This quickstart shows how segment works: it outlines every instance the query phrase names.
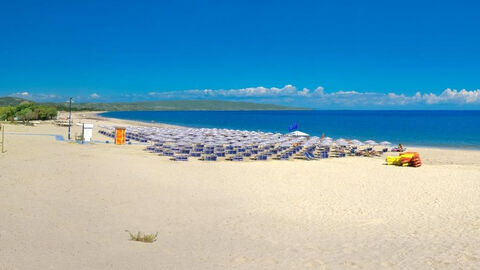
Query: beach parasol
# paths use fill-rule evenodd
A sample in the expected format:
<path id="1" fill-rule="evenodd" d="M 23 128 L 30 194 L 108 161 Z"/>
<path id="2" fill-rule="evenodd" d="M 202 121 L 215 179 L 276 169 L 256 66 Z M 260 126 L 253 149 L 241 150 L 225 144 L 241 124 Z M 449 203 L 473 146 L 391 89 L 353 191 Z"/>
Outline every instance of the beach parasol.
<path id="1" fill-rule="evenodd" d="M 332 145 L 332 141 L 330 140 L 324 140 L 319 144 L 322 146 L 331 146 Z"/>
<path id="2" fill-rule="evenodd" d="M 374 146 L 378 144 L 374 141 L 372 140 L 368 140 L 364 142 L 366 145 Z"/>
<path id="3" fill-rule="evenodd" d="M 351 144 L 357 146 L 361 146 L 365 144 L 360 141 L 355 139 L 350 141 Z"/>
<path id="4" fill-rule="evenodd" d="M 339 140 L 338 138 L 335 142 L 335 144 L 339 145 L 340 146 L 347 146 L 348 144 L 348 143 L 345 139 L 341 138 Z"/>
<path id="5" fill-rule="evenodd" d="M 309 137 L 310 135 L 306 133 L 299 131 L 295 131 L 287 134 L 288 136 L 299 137 Z"/>

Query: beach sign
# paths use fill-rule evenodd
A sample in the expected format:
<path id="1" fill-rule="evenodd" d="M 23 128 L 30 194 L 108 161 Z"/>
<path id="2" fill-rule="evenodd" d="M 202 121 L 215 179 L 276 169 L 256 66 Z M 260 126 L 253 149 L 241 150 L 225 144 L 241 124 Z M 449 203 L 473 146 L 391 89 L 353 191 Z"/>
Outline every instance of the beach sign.
<path id="1" fill-rule="evenodd" d="M 83 140 L 87 142 L 91 141 L 93 130 L 93 124 L 85 124 L 84 122 L 82 130 L 82 136 Z"/>

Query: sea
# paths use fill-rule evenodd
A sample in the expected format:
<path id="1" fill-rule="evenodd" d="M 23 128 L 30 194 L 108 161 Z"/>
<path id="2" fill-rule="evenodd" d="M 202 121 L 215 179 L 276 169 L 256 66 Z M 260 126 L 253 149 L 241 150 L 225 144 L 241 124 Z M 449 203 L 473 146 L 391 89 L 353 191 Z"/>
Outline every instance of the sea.
<path id="1" fill-rule="evenodd" d="M 480 110 L 459 111 L 409 110 L 376 111 L 372 110 L 313 110 L 309 111 L 119 111 L 102 113 L 103 116 L 107 117 L 148 122 L 155 122 L 199 128 L 220 128 L 257 131 L 288 133 L 290 127 L 298 125 L 298 130 L 314 136 L 320 136 L 324 134 L 335 139 L 339 138 L 382 141 L 389 141 L 396 145 L 401 143 L 405 146 L 425 146 L 451 148 L 480 149 Z"/>

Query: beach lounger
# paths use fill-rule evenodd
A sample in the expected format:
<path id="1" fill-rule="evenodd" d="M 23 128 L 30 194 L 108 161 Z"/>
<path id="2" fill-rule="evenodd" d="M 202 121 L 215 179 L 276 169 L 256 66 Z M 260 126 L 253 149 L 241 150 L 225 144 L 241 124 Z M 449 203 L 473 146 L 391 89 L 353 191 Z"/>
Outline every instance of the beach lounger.
<path id="1" fill-rule="evenodd" d="M 309 158 L 313 160 L 316 159 L 315 154 L 314 156 L 313 152 L 306 152 L 306 154 Z"/>
<path id="2" fill-rule="evenodd" d="M 168 156 L 174 156 L 174 152 L 169 151 L 165 151 L 164 150 L 163 155 Z"/>
<path id="3" fill-rule="evenodd" d="M 206 161 L 217 161 L 217 157 L 216 156 L 208 155 L 209 156 L 204 156 L 199 159 L 199 160 Z"/>
<path id="4" fill-rule="evenodd" d="M 263 155 L 258 155 L 250 159 L 255 160 L 259 160 L 266 161 L 268 159 L 267 155 L 265 155 L 261 154 Z"/>
<path id="5" fill-rule="evenodd" d="M 319 152 L 317 155 L 317 157 L 321 159 L 325 159 L 329 157 L 329 153 L 325 151 L 321 151 L 323 152 Z"/>
<path id="6" fill-rule="evenodd" d="M 314 160 L 310 157 L 309 152 L 304 152 L 303 157 L 305 158 L 303 159 L 310 160 Z"/>
<path id="7" fill-rule="evenodd" d="M 171 160 L 178 161 L 188 161 L 188 156 L 173 156 L 175 157 L 171 158 Z"/>

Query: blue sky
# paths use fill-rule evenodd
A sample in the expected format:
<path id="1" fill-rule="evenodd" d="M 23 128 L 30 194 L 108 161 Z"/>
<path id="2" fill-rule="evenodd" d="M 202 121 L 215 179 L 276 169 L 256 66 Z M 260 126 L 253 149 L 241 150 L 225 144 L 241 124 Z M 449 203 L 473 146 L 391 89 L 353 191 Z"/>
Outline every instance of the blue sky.
<path id="1" fill-rule="evenodd" d="M 324 108 L 431 108 L 480 109 L 480 22 L 478 18 L 479 3 L 472 1 L 191 1 L 56 1 L 20 1 L 2 1 L 0 12 L 0 95 L 20 96 L 41 101 L 62 101 L 71 95 L 78 101 L 124 101 L 170 99 L 213 99 L 240 100 Z"/>

